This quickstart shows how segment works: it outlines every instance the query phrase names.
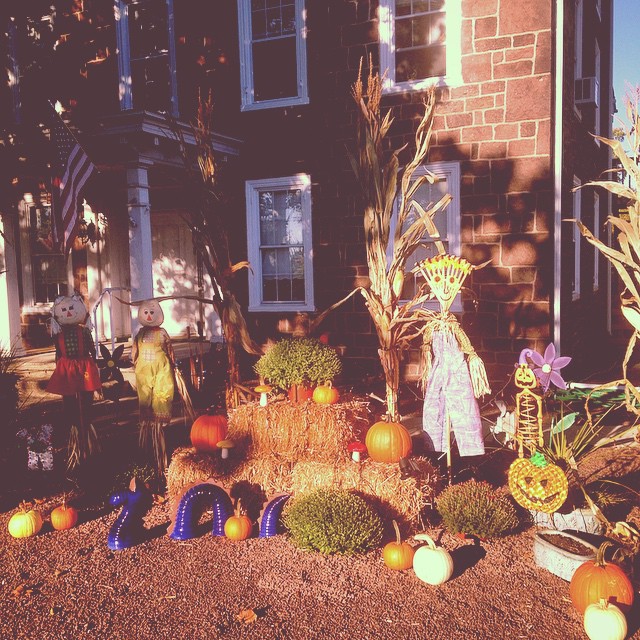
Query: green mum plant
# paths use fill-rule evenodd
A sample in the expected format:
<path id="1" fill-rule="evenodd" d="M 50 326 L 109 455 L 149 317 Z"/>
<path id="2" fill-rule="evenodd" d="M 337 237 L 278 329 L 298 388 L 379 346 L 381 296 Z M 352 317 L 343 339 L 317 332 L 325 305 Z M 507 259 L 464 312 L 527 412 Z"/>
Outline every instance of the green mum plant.
<path id="1" fill-rule="evenodd" d="M 326 554 L 338 553 L 348 555 L 358 553 L 363 553 L 380 545 L 383 532 L 383 524 L 378 514 L 359 496 L 344 490 L 323 489 L 321 488 L 295 499 L 287 506 L 284 518 L 284 523 L 296 545 L 304 549 L 310 549 Z"/>
<path id="2" fill-rule="evenodd" d="M 295 384 L 310 383 L 314 385 L 331 381 L 342 371 L 342 365 L 339 357 L 333 348 L 312 338 L 282 339 L 274 345 L 259 359 L 254 368 L 259 376 L 284 390 L 288 389 Z"/>

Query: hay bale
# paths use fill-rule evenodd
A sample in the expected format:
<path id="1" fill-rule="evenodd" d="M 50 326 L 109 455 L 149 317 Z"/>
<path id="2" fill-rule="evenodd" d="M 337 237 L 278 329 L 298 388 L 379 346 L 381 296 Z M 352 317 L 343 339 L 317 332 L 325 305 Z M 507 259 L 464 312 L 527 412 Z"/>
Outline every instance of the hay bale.
<path id="1" fill-rule="evenodd" d="M 167 497 L 171 504 L 180 496 L 186 486 L 194 483 L 207 481 L 212 478 L 219 480 L 222 475 L 219 465 L 219 461 L 210 454 L 197 452 L 194 448 L 177 448 L 172 457 L 167 472 Z"/>
<path id="2" fill-rule="evenodd" d="M 298 495 L 319 488 L 328 488 L 353 490 L 370 499 L 383 517 L 404 521 L 414 529 L 423 525 L 422 516 L 424 508 L 433 505 L 439 475 L 426 458 L 412 458 L 420 468 L 420 477 L 401 480 L 398 464 L 376 462 L 369 459 L 360 464 L 349 461 L 332 464 L 322 462 L 302 461 L 294 466 L 291 489 Z"/>
<path id="3" fill-rule="evenodd" d="M 302 460 L 317 460 L 325 462 L 345 461 L 348 457 L 347 445 L 355 439 L 363 439 L 372 418 L 367 401 L 356 397 L 350 397 L 334 405 L 321 405 L 309 401 L 296 405 L 286 400 L 276 400 L 263 407 L 255 402 L 242 405 L 229 414 L 229 438 L 239 442 L 247 441 L 249 449 L 248 457 L 264 457 L 277 456 L 280 460 L 293 463 Z"/>
<path id="4" fill-rule="evenodd" d="M 246 482 L 252 485 L 260 485 L 266 498 L 277 493 L 292 493 L 292 479 L 295 463 L 280 460 L 273 457 L 251 458 L 242 464 L 224 479 L 224 485 L 230 486 L 238 482 Z"/>

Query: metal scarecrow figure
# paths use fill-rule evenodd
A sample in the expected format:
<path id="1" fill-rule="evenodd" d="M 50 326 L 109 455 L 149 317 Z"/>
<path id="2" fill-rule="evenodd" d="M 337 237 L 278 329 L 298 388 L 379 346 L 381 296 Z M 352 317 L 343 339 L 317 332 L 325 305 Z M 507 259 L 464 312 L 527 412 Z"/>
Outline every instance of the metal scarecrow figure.
<path id="1" fill-rule="evenodd" d="M 451 430 L 453 429 L 461 457 L 484 454 L 484 441 L 477 398 L 490 392 L 483 362 L 476 353 L 457 319 L 449 310 L 464 281 L 474 267 L 465 260 L 453 255 L 439 255 L 419 263 L 419 269 L 440 305 L 440 309 L 426 325 L 423 336 L 423 355 L 424 367 L 422 379 L 425 390 L 423 413 L 423 426 L 427 448 L 437 452 L 446 451 L 449 474 L 451 480 Z"/>
<path id="2" fill-rule="evenodd" d="M 93 392 L 101 388 L 100 376 L 95 360 L 95 349 L 91 333 L 91 325 L 88 311 L 80 293 L 72 296 L 58 296 L 54 302 L 52 310 L 51 331 L 55 341 L 56 355 L 56 366 L 47 386 L 47 391 L 62 396 L 65 416 L 71 425 L 70 433 L 68 466 L 71 468 L 90 455 L 97 446 L 97 436 L 94 428 L 89 419 L 89 410 L 92 402 Z"/>

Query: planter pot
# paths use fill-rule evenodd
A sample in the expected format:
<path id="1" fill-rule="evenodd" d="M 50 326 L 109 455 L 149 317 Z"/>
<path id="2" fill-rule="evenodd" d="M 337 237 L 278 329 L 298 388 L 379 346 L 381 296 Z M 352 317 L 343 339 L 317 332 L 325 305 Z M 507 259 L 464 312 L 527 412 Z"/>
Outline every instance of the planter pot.
<path id="1" fill-rule="evenodd" d="M 562 531 L 552 530 L 541 530 L 534 535 L 534 558 L 536 565 L 546 569 L 555 575 L 569 582 L 577 568 L 586 561 L 595 559 L 597 550 L 595 546 L 574 535 Z M 561 543 L 575 548 L 571 550 L 560 547 Z M 550 541 L 557 538 L 557 543 Z"/>
<path id="2" fill-rule="evenodd" d="M 312 398 L 314 389 L 308 385 L 304 384 L 297 384 L 291 386 L 288 393 L 289 400 L 294 404 L 302 403 Z"/>
<path id="3" fill-rule="evenodd" d="M 568 513 L 557 513 L 549 514 L 537 511 L 530 510 L 531 515 L 536 526 L 547 529 L 570 530 L 583 532 L 598 535 L 603 534 L 605 528 L 603 524 L 594 514 L 590 509 L 577 509 Z"/>

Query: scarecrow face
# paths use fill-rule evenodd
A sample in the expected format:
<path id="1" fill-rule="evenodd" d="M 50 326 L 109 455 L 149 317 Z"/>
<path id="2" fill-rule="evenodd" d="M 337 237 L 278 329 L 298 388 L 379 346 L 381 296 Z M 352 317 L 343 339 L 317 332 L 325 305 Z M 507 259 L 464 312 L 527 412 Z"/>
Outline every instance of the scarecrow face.
<path id="1" fill-rule="evenodd" d="M 423 275 L 433 294 L 440 304 L 442 312 L 448 311 L 456 296 L 460 291 L 464 281 L 470 272 L 472 267 L 467 261 L 456 256 L 446 255 L 439 255 L 423 261 L 420 266 Z"/>
<path id="2" fill-rule="evenodd" d="M 149 300 L 140 304 L 138 314 L 138 321 L 144 326 L 153 327 L 157 327 L 161 325 L 164 319 L 163 311 L 158 301 L 154 300 Z"/>
<path id="3" fill-rule="evenodd" d="M 53 315 L 56 321 L 61 325 L 71 325 L 80 324 L 84 322 L 87 316 L 87 310 L 82 299 L 78 296 L 61 296 L 54 301 L 53 311 Z"/>
<path id="4" fill-rule="evenodd" d="M 515 375 L 515 383 L 518 388 L 525 389 L 534 389 L 537 385 L 537 380 L 534 373 L 527 364 L 520 364 L 516 370 Z"/>

